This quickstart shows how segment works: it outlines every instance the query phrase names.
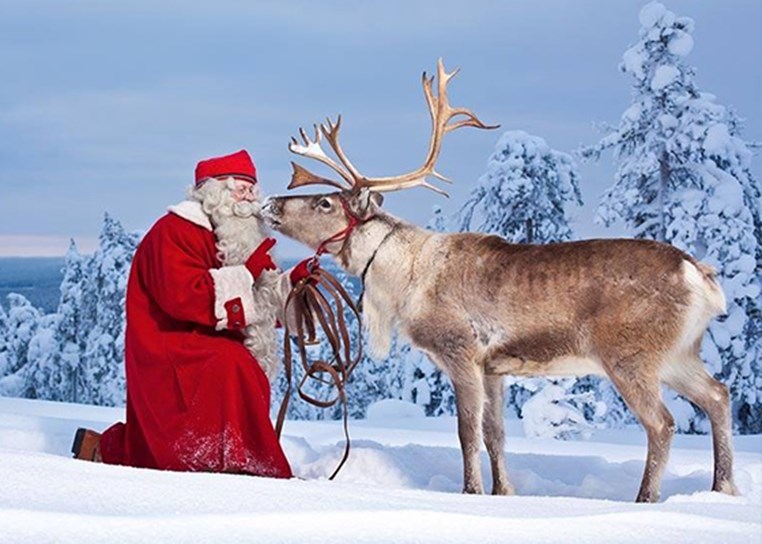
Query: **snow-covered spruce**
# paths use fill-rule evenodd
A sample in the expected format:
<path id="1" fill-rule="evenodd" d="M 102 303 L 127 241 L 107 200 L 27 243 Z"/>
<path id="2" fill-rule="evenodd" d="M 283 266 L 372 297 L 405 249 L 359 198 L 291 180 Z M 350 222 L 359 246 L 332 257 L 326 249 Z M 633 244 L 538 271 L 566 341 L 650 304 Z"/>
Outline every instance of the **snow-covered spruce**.
<path id="1" fill-rule="evenodd" d="M 99 241 L 99 248 L 87 262 L 87 279 L 82 297 L 82 304 L 80 336 L 86 337 L 86 347 L 81 359 L 81 389 L 76 393 L 81 402 L 103 405 L 123 405 L 125 397 L 124 358 L 125 295 L 128 273 L 138 241 L 138 235 L 126 232 L 118 221 L 106 213 Z"/>
<path id="2" fill-rule="evenodd" d="M 59 305 L 57 313 L 44 315 L 19 294 L 8 295 L 9 310 L 6 316 L 0 315 L 5 324 L 0 331 L 0 395 L 67 401 L 114 406 L 124 404 L 125 390 L 123 357 L 124 353 L 124 301 L 127 277 L 138 239 L 136 234 L 126 233 L 118 221 L 106 213 L 100 237 L 99 249 L 88 258 L 79 255 L 73 242 L 66 258 Z"/>
<path id="3" fill-rule="evenodd" d="M 584 158 L 597 160 L 605 149 L 613 149 L 618 166 L 614 185 L 606 191 L 599 205 L 597 220 L 605 224 L 622 221 L 637 238 L 650 238 L 669 242 L 717 268 L 728 300 L 728 316 L 713 322 L 701 352 L 714 375 L 730 387 L 735 423 L 739 432 L 762 432 L 762 301 L 760 297 L 762 252 L 762 214 L 759 182 L 751 173 L 751 152 L 740 136 L 740 121 L 731 109 L 716 103 L 714 95 L 700 91 L 694 80 L 695 70 L 684 60 L 692 48 L 694 23 L 690 18 L 677 16 L 659 3 L 653 2 L 641 9 L 639 41 L 624 53 L 620 70 L 633 79 L 633 100 L 619 121 L 598 144 L 580 149 Z M 681 431 L 705 432 L 708 426 L 705 416 L 686 402 L 672 395 L 668 401 Z"/>
<path id="4" fill-rule="evenodd" d="M 10 356 L 11 358 L 9 340 L 9 319 L 4 307 L 0 303 L 0 379 L 7 374 L 7 370 L 10 365 Z"/>
<path id="5" fill-rule="evenodd" d="M 48 399 L 53 400 L 69 400 L 73 402 L 79 402 L 78 391 L 82 391 L 80 360 L 86 348 L 85 337 L 80 336 L 82 317 L 82 300 L 86 277 L 86 259 L 78 252 L 75 242 L 72 240 L 66 256 L 63 279 L 60 288 L 61 296 L 57 312 L 60 317 L 55 337 L 57 342 L 54 367 L 49 379 L 49 392 Z"/>
<path id="6" fill-rule="evenodd" d="M 36 308 L 23 296 L 19 294 L 12 293 L 7 296 L 8 310 L 6 315 L 0 315 L 0 325 L 3 325 L 0 340 L 0 396 L 23 396 L 27 391 L 27 382 L 31 365 L 29 365 L 29 346 L 38 330 L 43 313 Z"/>
<path id="7" fill-rule="evenodd" d="M 570 155 L 551 149 L 542 138 L 517 130 L 503 133 L 488 160 L 487 170 L 480 178 L 477 185 L 458 212 L 458 230 L 463 231 L 474 231 L 497 234 L 515 243 L 527 242 L 527 222 L 531 220 L 532 232 L 531 239 L 539 243 L 571 240 L 572 231 L 569 225 L 571 204 L 582 205 L 577 168 Z"/>

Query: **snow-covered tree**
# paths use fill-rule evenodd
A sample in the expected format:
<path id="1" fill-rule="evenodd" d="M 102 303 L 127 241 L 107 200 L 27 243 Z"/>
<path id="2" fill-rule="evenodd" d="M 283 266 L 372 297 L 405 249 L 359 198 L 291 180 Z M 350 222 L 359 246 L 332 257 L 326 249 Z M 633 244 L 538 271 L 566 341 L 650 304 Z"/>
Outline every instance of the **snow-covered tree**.
<path id="1" fill-rule="evenodd" d="M 75 341 L 81 333 L 72 321 L 73 315 L 79 312 L 79 300 L 73 300 L 67 292 L 73 285 L 82 283 L 82 259 L 72 242 L 66 261 L 62 286 L 62 297 L 58 313 L 44 315 L 20 295 L 10 295 L 12 322 L 0 307 L 0 376 L 9 375 L 2 388 L 4 394 L 49 400 L 76 401 L 72 396 L 72 376 L 64 355 L 68 347 L 62 338 Z"/>
<path id="2" fill-rule="evenodd" d="M 585 410 L 580 410 L 581 406 L 590 407 L 594 410 L 605 410 L 605 404 L 595 400 L 595 393 L 592 389 L 582 393 L 573 392 L 574 378 L 566 378 L 540 384 L 538 380 L 528 381 L 525 385 L 530 387 L 535 384 L 538 390 L 522 405 L 521 414 L 525 435 L 530 437 L 557 438 L 565 439 L 581 435 L 587 437 L 595 427 L 589 420 L 594 421 L 599 414 L 594 413 L 592 417 L 586 417 Z"/>
<path id="3" fill-rule="evenodd" d="M 81 306 L 78 339 L 85 338 L 85 349 L 80 358 L 81 373 L 76 384 L 76 398 L 81 402 L 103 405 L 123 405 L 125 397 L 124 354 L 125 302 L 126 287 L 130 266 L 138 241 L 138 235 L 125 232 L 121 224 L 106 213 L 99 239 L 99 248 L 87 262 L 86 273 L 87 277 L 81 295 Z"/>
<path id="4" fill-rule="evenodd" d="M 57 346 L 55 335 L 60 317 L 57 313 L 40 316 L 36 330 L 29 343 L 27 355 L 27 362 L 23 369 L 25 377 L 24 389 L 19 395 L 29 398 L 52 400 L 61 400 L 55 398 L 54 392 L 50 390 L 50 385 L 53 375 L 57 374 Z"/>
<path id="5" fill-rule="evenodd" d="M 454 389 L 448 376 L 432 363 L 425 354 L 412 348 L 409 344 L 401 343 L 396 338 L 388 363 L 390 370 L 395 369 L 392 390 L 393 397 L 421 406 L 426 416 L 454 415 L 456 410 Z"/>
<path id="6" fill-rule="evenodd" d="M 60 289 L 61 295 L 57 312 L 59 319 L 55 335 L 56 343 L 54 368 L 49 377 L 48 392 L 50 400 L 64 400 L 78 403 L 77 391 L 82 389 L 80 362 L 81 356 L 85 349 L 85 337 L 82 333 L 81 324 L 82 300 L 83 290 L 86 282 L 85 269 L 86 261 L 78 251 L 74 240 L 72 240 L 66 257 Z M 79 383 L 80 387 L 75 386 Z"/>
<path id="7" fill-rule="evenodd" d="M 542 138 L 528 134 L 523 131 L 507 131 L 500 138 L 488 162 L 486 171 L 464 205 L 459 210 L 459 231 L 473 230 L 497 234 L 515 243 L 526 242 L 528 235 L 527 226 L 531 228 L 531 239 L 540 243 L 569 240 L 573 234 L 569 226 L 570 216 L 570 204 L 582 205 L 577 168 L 571 156 L 550 148 Z"/>
<path id="8" fill-rule="evenodd" d="M 597 219 L 607 225 L 617 221 L 623 222 L 636 237 L 667 241 L 717 268 L 728 300 L 728 317 L 713 322 L 702 354 L 715 376 L 730 387 L 736 426 L 743 432 L 762 432 L 762 376 L 760 276 L 762 249 L 762 213 L 759 182 L 751 173 L 751 152 L 740 136 L 741 122 L 732 110 L 716 103 L 714 95 L 699 91 L 694 81 L 695 71 L 685 60 L 693 46 L 693 19 L 678 16 L 654 1 L 640 11 L 641 28 L 638 42 L 624 53 L 620 70 L 632 78 L 633 86 L 632 102 L 616 127 L 608 127 L 608 134 L 597 144 L 581 150 L 582 157 L 597 160 L 605 149 L 613 149 L 618 166 L 614 185 L 606 191 L 599 205 Z M 686 406 L 687 401 L 670 398 L 679 429 L 693 431 L 706 430 L 705 418 Z"/>
<path id="9" fill-rule="evenodd" d="M 3 375 L 0 376 L 0 395 L 7 396 L 17 396 L 22 395 L 25 389 L 27 377 L 29 344 L 37 331 L 42 312 L 33 306 L 23 295 L 12 293 L 7 296 L 8 306 L 5 334 L 6 341 L 5 354 L 6 361 Z"/>
<path id="10" fill-rule="evenodd" d="M 0 303 L 0 378 L 5 376 L 10 365 L 10 356 L 9 349 L 10 351 L 9 338 L 9 319 L 4 307 Z"/>
<path id="11" fill-rule="evenodd" d="M 436 232 L 447 232 L 449 223 L 448 219 L 445 215 L 443 209 L 438 205 L 434 205 L 432 208 L 432 214 L 426 226 L 427 229 Z"/>

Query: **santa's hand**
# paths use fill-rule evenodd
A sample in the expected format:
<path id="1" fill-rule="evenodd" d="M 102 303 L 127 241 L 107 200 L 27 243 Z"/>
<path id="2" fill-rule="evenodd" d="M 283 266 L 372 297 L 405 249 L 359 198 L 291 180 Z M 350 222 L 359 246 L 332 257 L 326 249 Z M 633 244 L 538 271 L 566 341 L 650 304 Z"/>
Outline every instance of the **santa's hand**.
<path id="1" fill-rule="evenodd" d="M 276 240 L 273 238 L 266 238 L 256 249 L 247 260 L 245 264 L 246 267 L 256 280 L 264 270 L 275 270 L 277 267 L 269 253 L 270 249 L 276 244 Z"/>
<path id="2" fill-rule="evenodd" d="M 290 272 L 290 280 L 292 285 L 296 285 L 300 281 L 310 276 L 313 272 L 319 268 L 319 260 L 313 256 L 298 263 Z"/>

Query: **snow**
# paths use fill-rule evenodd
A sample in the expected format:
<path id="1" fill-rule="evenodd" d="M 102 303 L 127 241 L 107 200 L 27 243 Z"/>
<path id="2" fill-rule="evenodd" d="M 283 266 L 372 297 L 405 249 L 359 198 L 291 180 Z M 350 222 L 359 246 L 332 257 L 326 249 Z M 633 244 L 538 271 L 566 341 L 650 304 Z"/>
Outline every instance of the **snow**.
<path id="1" fill-rule="evenodd" d="M 640 44 L 626 50 L 622 58 L 623 64 L 622 69 L 626 72 L 634 74 L 637 79 L 643 79 L 644 75 L 643 65 L 646 63 L 647 59 L 646 53 Z"/>
<path id="2" fill-rule="evenodd" d="M 643 27 L 650 27 L 655 25 L 661 18 L 665 16 L 668 12 L 664 5 L 658 2 L 651 2 L 642 8 L 639 14 L 639 21 Z"/>
<path id="3" fill-rule="evenodd" d="M 707 129 L 705 138 L 703 143 L 703 147 L 707 155 L 713 155 L 722 156 L 729 152 L 733 147 L 731 137 L 729 133 L 727 125 L 723 123 L 717 123 L 712 125 Z"/>
<path id="4" fill-rule="evenodd" d="M 663 89 L 674 82 L 679 76 L 680 72 L 675 66 L 669 65 L 662 65 L 655 68 L 654 75 L 651 81 L 651 89 L 655 91 Z"/>
<path id="5" fill-rule="evenodd" d="M 674 35 L 669 40 L 668 47 L 669 52 L 675 55 L 683 57 L 687 56 L 692 50 L 694 45 L 694 41 L 691 35 L 686 32 L 680 31 L 676 31 Z"/>
<path id="6" fill-rule="evenodd" d="M 569 380 L 568 384 L 562 381 L 558 383 L 550 382 L 546 384 L 533 394 L 522 406 L 521 413 L 525 437 L 555 438 L 566 438 L 578 434 L 589 435 L 589 430 L 593 428 L 585 419 L 584 414 L 570 402 L 575 397 L 568 392 L 573 384 L 573 380 Z"/>
<path id="7" fill-rule="evenodd" d="M 367 410 L 367 419 L 374 420 L 396 418 L 411 418 L 426 417 L 422 406 L 409 402 L 404 401 L 397 399 L 383 399 L 370 405 Z"/>
<path id="8" fill-rule="evenodd" d="M 645 436 L 639 428 L 597 432 L 590 442 L 518 438 L 520 422 L 508 420 L 507 462 L 518 495 L 510 497 L 460 495 L 461 463 L 454 418 L 414 418 L 396 417 L 351 421 L 352 451 L 347 464 L 334 483 L 326 480 L 343 451 L 341 422 L 287 421 L 283 443 L 298 478 L 288 481 L 220 474 L 178 473 L 93 464 L 67 458 L 73 430 L 82 424 L 99 429 L 123 417 L 123 409 L 5 398 L 0 398 L 0 521 L 2 543 L 31 542 L 291 542 L 308 543 L 359 542 L 563 542 L 568 543 L 661 542 L 722 543 L 759 542 L 762 537 L 762 435 L 736 437 L 736 481 L 743 495 L 734 497 L 708 492 L 712 478 L 709 436 L 676 436 L 663 486 L 663 503 L 644 505 L 631 502 L 637 490 L 645 456 Z M 489 465 L 483 452 L 483 471 Z"/>

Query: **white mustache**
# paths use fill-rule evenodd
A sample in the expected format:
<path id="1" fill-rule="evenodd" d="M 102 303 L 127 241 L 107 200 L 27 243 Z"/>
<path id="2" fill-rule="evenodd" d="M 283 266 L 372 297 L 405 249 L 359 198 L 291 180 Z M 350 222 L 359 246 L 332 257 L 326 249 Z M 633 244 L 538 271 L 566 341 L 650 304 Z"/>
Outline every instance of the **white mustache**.
<path id="1" fill-rule="evenodd" d="M 247 201 L 241 201 L 233 204 L 232 209 L 233 214 L 237 217 L 244 218 L 248 218 L 253 216 L 262 219 L 262 207 L 260 203 L 256 201 L 251 202 Z"/>

